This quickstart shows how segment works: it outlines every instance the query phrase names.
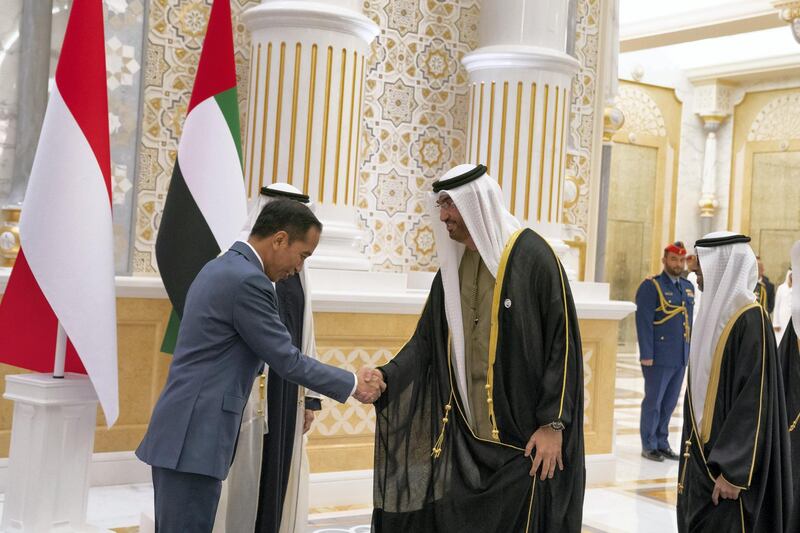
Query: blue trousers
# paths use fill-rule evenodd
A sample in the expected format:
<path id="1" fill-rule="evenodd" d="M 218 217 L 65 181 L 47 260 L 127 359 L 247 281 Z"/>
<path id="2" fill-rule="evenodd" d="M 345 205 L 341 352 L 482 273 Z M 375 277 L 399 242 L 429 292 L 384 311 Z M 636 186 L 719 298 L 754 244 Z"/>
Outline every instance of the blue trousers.
<path id="1" fill-rule="evenodd" d="M 645 384 L 645 393 L 641 408 L 640 427 L 642 446 L 643 450 L 665 450 L 670 448 L 668 440 L 668 431 L 670 418 L 676 406 L 685 374 L 685 366 L 673 367 L 653 365 L 655 366 L 642 366 Z"/>
<path id="2" fill-rule="evenodd" d="M 221 492 L 221 480 L 212 477 L 152 466 L 152 472 L 154 491 L 156 533 L 211 533 Z"/>

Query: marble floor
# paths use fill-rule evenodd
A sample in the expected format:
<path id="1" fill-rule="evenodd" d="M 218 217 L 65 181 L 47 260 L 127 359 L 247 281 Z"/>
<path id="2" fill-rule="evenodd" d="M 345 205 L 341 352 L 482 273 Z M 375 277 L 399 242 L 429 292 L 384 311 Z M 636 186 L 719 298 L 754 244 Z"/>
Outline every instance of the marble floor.
<path id="1" fill-rule="evenodd" d="M 616 478 L 613 482 L 587 486 L 584 509 L 584 533 L 671 533 L 676 531 L 674 504 L 675 504 L 678 463 L 673 461 L 658 463 L 642 459 L 638 433 L 639 408 L 643 393 L 643 382 L 636 354 L 621 354 L 618 359 L 615 410 L 616 438 L 615 442 Z M 140 514 L 152 506 L 152 486 L 148 484 L 91 488 L 88 509 L 89 524 L 121 533 L 137 533 Z M 356 509 L 340 511 L 324 509 L 312 509 L 306 533 L 369 533 L 370 509 Z M 679 449 L 682 406 L 679 402 L 670 425 L 670 438 L 674 451 Z M 3 498 L 0 494 L 0 509 Z"/>

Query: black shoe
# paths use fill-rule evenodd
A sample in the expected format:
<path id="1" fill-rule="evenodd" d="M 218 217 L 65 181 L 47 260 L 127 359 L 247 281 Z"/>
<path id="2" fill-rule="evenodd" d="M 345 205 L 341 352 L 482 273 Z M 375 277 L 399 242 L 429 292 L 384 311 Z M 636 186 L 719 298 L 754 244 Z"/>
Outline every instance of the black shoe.
<path id="1" fill-rule="evenodd" d="M 657 450 L 643 450 L 641 454 L 644 458 L 654 461 L 659 462 L 663 462 L 664 458 L 661 453 Z"/>
<path id="2" fill-rule="evenodd" d="M 680 456 L 674 452 L 671 448 L 668 448 L 664 450 L 659 448 L 658 452 L 662 457 L 666 459 L 678 461 L 680 458 Z"/>

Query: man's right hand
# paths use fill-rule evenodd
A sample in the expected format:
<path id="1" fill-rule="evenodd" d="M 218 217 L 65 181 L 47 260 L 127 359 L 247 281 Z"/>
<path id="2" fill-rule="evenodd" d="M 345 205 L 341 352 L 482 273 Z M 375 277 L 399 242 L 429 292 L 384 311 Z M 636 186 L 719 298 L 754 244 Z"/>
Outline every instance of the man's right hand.
<path id="1" fill-rule="evenodd" d="M 641 359 L 640 362 L 642 366 L 646 366 L 648 367 L 653 366 L 654 362 L 654 359 Z"/>
<path id="2" fill-rule="evenodd" d="M 356 374 L 358 383 L 353 397 L 363 403 L 374 403 L 379 398 L 381 394 L 386 388 L 381 372 L 373 368 L 367 367 L 362 367 Z"/>

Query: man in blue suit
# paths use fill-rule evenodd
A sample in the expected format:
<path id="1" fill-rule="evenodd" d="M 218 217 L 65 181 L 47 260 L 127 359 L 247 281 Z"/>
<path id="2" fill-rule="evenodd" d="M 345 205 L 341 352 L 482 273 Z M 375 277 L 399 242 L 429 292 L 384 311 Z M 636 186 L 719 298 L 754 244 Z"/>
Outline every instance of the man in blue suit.
<path id="1" fill-rule="evenodd" d="M 665 459 L 678 460 L 680 456 L 672 450 L 668 441 L 669 422 L 680 393 L 688 360 L 694 298 L 693 285 L 681 276 L 685 265 L 686 249 L 680 241 L 666 246 L 662 260 L 664 269 L 660 275 L 645 279 L 638 288 L 636 295 L 636 323 L 641 364 L 645 383 L 645 393 L 641 408 L 640 427 L 643 457 L 660 462 Z"/>
<path id="2" fill-rule="evenodd" d="M 226 478 L 233 459 L 244 407 L 253 383 L 264 364 L 285 379 L 344 403 L 350 395 L 363 402 L 374 402 L 385 387 L 378 372 L 364 367 L 356 375 L 305 356 L 292 344 L 290 335 L 279 318 L 274 283 L 299 271 L 318 244 L 322 225 L 305 205 L 291 200 L 270 202 L 261 212 L 246 243 L 238 241 L 224 254 L 208 263 L 197 276 L 189 289 L 176 346 L 165 387 L 154 409 L 147 432 L 135 455 L 151 466 L 154 486 L 156 530 L 160 532 L 211 532 L 221 489 L 221 480 Z"/>

